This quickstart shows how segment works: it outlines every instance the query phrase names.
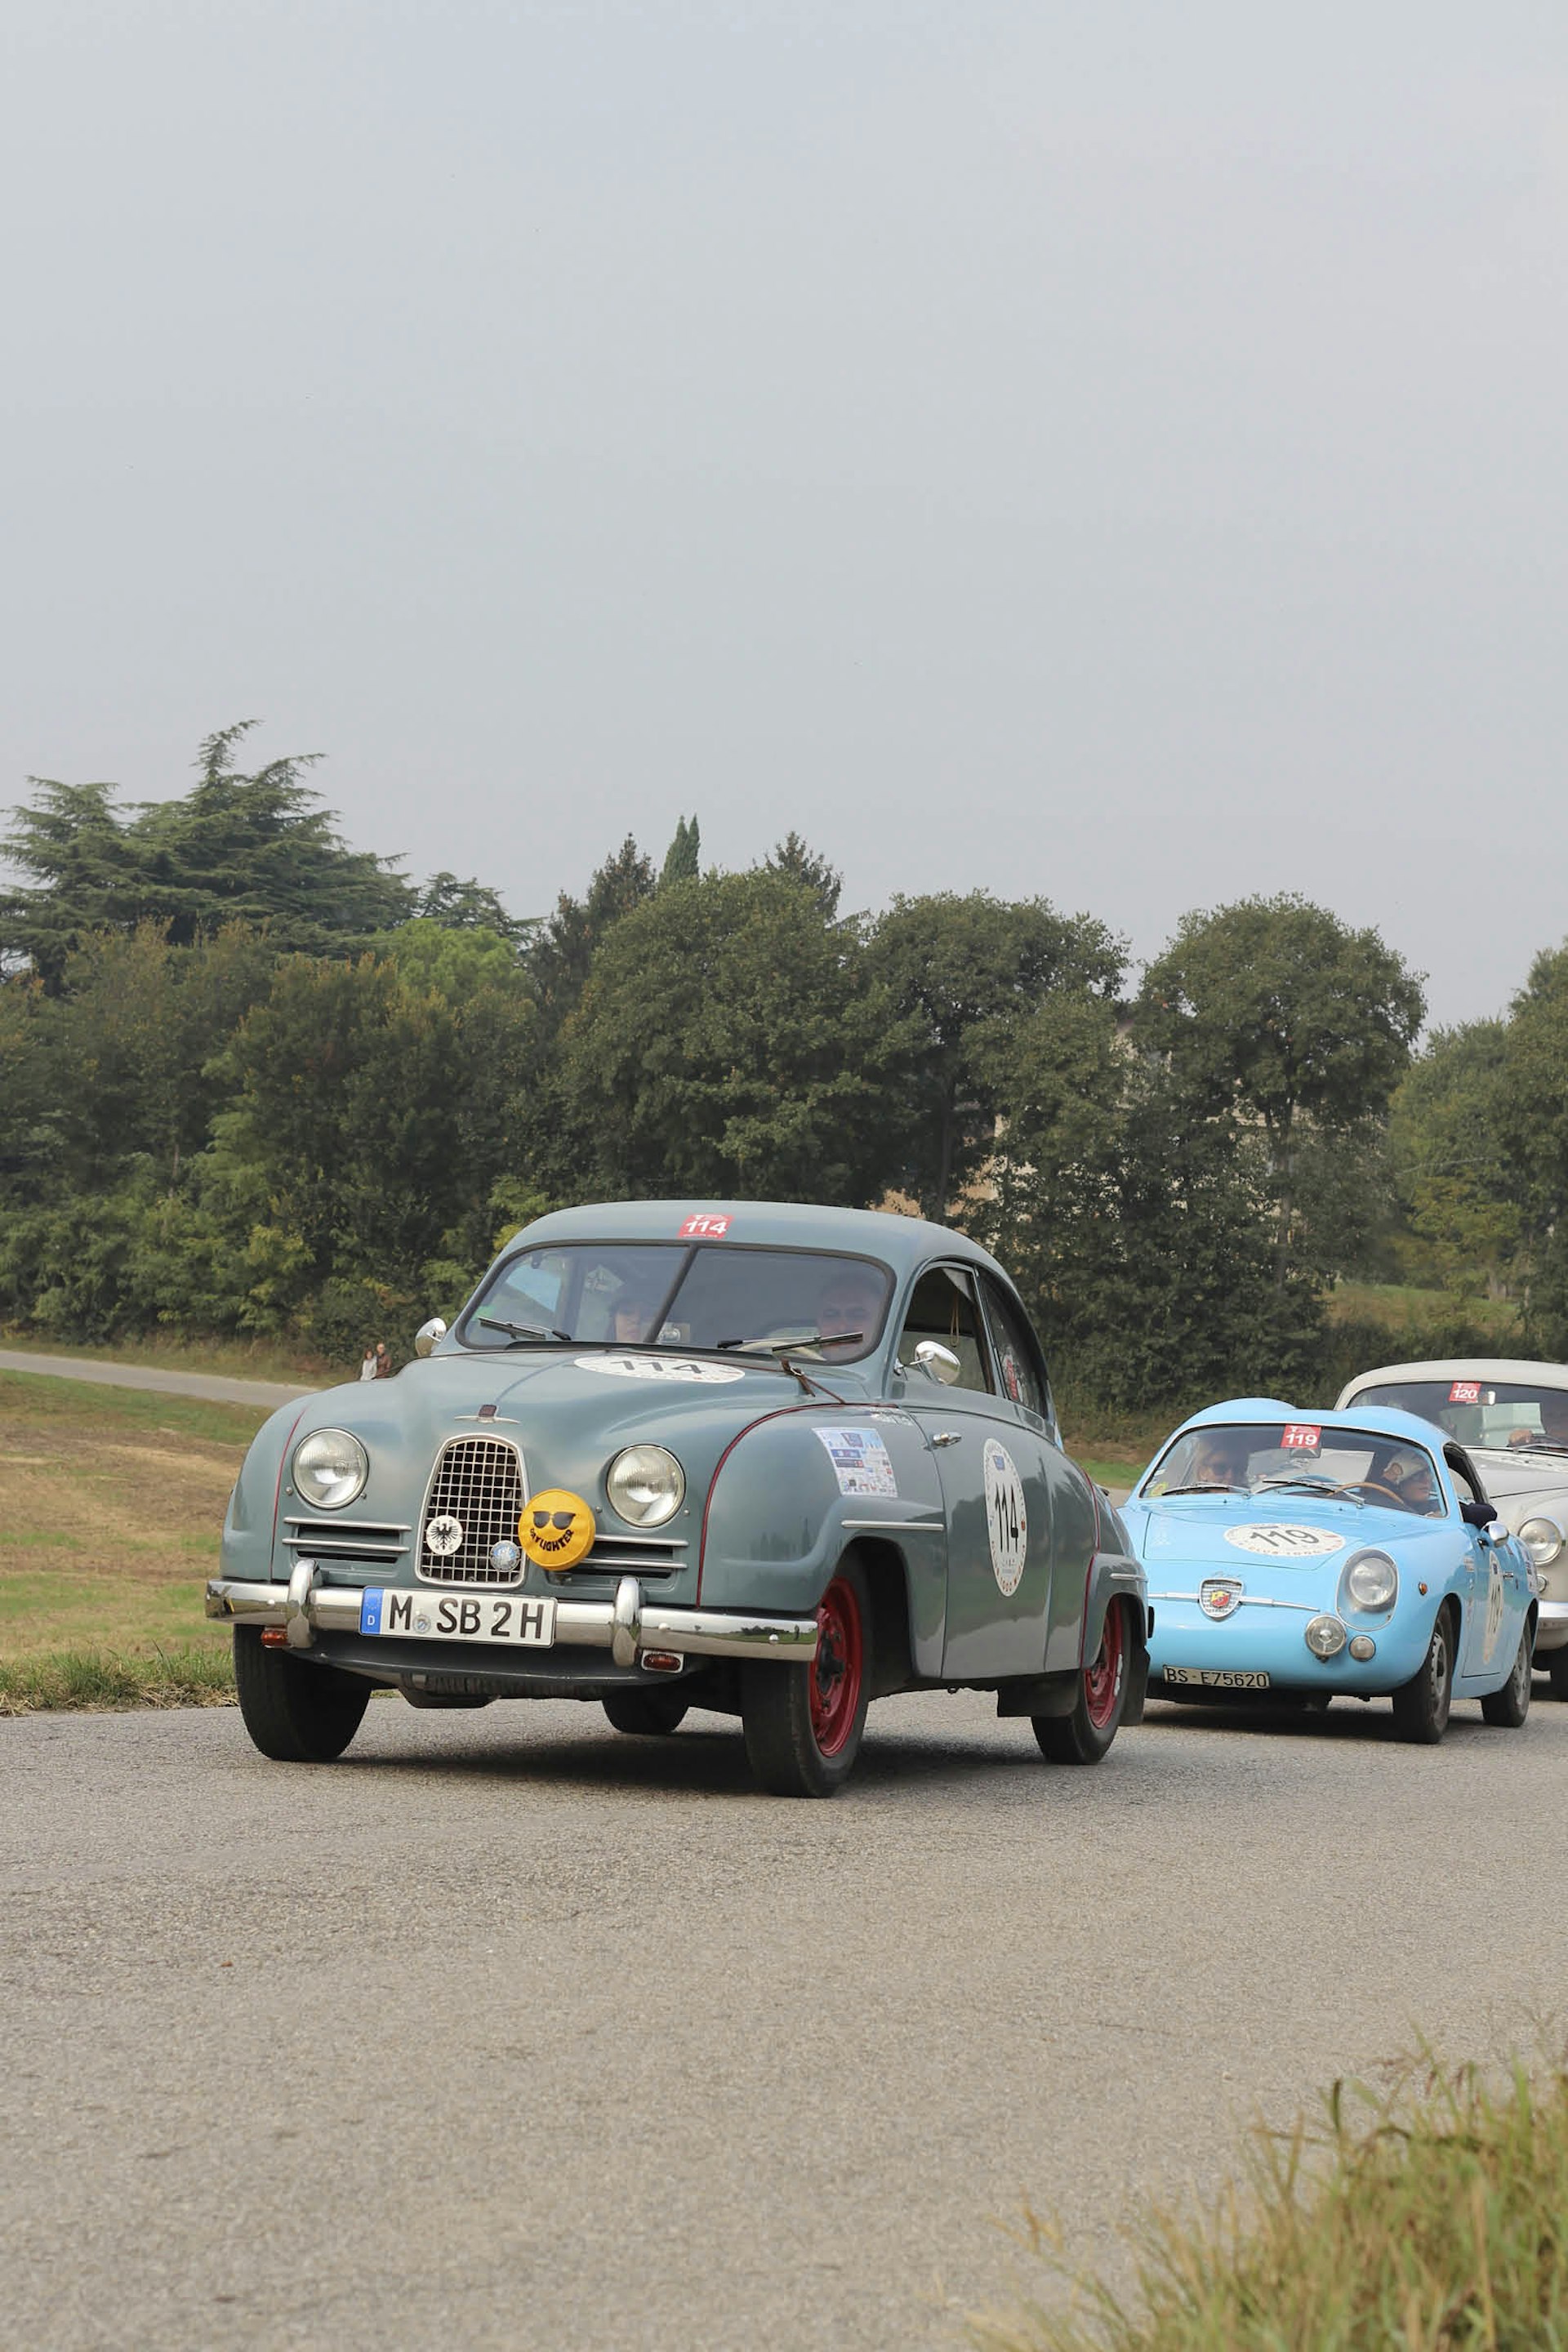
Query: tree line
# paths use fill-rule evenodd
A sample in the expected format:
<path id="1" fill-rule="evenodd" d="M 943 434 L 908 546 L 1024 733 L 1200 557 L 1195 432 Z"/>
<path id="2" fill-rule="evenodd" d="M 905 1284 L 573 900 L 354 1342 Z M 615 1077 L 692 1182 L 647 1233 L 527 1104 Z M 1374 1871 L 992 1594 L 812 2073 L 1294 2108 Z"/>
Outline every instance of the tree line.
<path id="1" fill-rule="evenodd" d="M 1325 1305 L 1335 1282 L 1402 1247 L 1439 1280 L 1520 1288 L 1542 1342 L 1568 1337 L 1568 1257 L 1559 1264 L 1557 1201 L 1568 1172 L 1568 1100 L 1559 1045 L 1568 1016 L 1568 952 L 1541 959 L 1510 1021 L 1440 1033 L 1419 1057 L 1423 984 L 1380 937 L 1290 896 L 1191 913 L 1142 973 L 1100 919 L 980 892 L 896 898 L 879 913 L 847 913 L 830 858 L 791 834 L 744 872 L 703 869 L 697 817 L 684 818 L 660 865 L 629 838 L 545 918 L 520 919 L 492 886 L 443 873 L 416 887 L 388 859 L 347 846 L 297 758 L 243 772 L 243 727 L 204 743 L 194 787 L 180 798 L 126 810 L 108 786 L 36 782 L 5 841 L 21 882 L 0 895 L 0 1318 L 38 1331 L 107 1342 L 129 1331 L 279 1334 L 342 1361 L 458 1300 L 503 1236 L 543 1207 L 598 1197 L 739 1195 L 901 1206 L 968 1227 L 1014 1271 L 1074 1392 L 1112 1411 L 1241 1389 L 1308 1396 L 1333 1376 Z"/>

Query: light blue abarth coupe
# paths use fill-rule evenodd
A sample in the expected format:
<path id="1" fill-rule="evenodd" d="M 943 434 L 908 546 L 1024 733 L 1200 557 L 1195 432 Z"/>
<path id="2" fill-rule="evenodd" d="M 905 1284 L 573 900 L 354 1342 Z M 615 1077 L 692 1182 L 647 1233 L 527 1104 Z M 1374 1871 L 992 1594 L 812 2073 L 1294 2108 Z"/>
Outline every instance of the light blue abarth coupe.
<path id="1" fill-rule="evenodd" d="M 692 1706 L 739 1715 L 753 1773 L 777 1794 L 830 1795 L 852 1769 L 871 1697 L 947 1685 L 995 1692 L 1001 1715 L 1028 1718 L 1048 1759 L 1094 1764 L 1142 1711 L 1148 1670 L 1146 1581 L 1114 1508 L 1061 1448 L 1043 1353 L 1003 1268 L 965 1236 L 895 1214 L 753 1202 L 639 1202 L 557 1212 L 514 1236 L 450 1328 L 432 1321 L 396 1378 L 331 1390 L 272 1416 L 253 1442 L 231 1500 L 207 1614 L 233 1620 L 239 1706 L 256 1745 L 280 1760 L 329 1761 L 350 1743 L 378 1683 L 421 1706 L 472 1706 L 528 1696 L 596 1701 L 624 1733 L 669 1734 Z"/>
<path id="2" fill-rule="evenodd" d="M 1479 1698 L 1487 1722 L 1517 1728 L 1527 1715 L 1540 1584 L 1525 1549 L 1500 1521 L 1465 1449 L 1415 1415 L 1390 1408 L 1306 1413 L 1268 1399 L 1218 1403 L 1181 1426 L 1139 1481 L 1123 1517 L 1150 1578 L 1152 1694 L 1168 1698 L 1325 1706 L 1333 1696 L 1392 1698 L 1397 1735 L 1418 1744 L 1441 1740 L 1453 1698 Z"/>

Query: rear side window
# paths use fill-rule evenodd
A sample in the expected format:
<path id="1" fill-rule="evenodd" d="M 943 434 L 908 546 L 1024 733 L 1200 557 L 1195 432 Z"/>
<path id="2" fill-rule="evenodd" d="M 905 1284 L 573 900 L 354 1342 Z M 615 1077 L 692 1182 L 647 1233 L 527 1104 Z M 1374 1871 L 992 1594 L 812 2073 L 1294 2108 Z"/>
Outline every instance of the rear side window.
<path id="1" fill-rule="evenodd" d="M 981 1275 L 981 1285 L 987 1318 L 991 1325 L 1003 1395 L 1045 1420 L 1049 1418 L 1046 1389 L 1032 1335 L 1017 1306 L 991 1276 Z"/>

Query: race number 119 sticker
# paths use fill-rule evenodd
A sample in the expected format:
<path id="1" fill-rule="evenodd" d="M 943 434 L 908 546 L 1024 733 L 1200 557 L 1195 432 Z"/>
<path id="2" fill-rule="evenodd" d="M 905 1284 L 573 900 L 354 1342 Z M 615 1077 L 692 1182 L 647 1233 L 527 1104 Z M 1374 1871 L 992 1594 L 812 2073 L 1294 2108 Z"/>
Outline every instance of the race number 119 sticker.
<path id="1" fill-rule="evenodd" d="M 1020 1582 L 1026 1563 L 1027 1531 L 1026 1506 L 1022 1482 L 1012 1457 L 1001 1444 L 991 1438 L 984 1446 L 984 1469 L 988 1535 L 992 1565 L 997 1585 L 1005 1596 L 1013 1594 Z"/>

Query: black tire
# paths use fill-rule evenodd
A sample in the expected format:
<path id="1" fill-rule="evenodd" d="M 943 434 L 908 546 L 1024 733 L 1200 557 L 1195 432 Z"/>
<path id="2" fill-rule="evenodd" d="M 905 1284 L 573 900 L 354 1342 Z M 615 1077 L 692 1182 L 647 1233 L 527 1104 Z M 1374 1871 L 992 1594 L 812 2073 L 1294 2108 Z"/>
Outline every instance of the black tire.
<path id="1" fill-rule="evenodd" d="M 283 1762 L 326 1762 L 337 1759 L 350 1744 L 364 1715 L 373 1686 L 366 1679 L 324 1664 L 305 1664 L 279 1646 L 263 1646 L 260 1627 L 240 1625 L 234 1633 L 234 1663 L 240 1713 L 253 1744 L 267 1757 Z"/>
<path id="2" fill-rule="evenodd" d="M 870 1597 L 864 1572 L 851 1554 L 839 1564 L 818 1608 L 819 1655 L 808 1667 L 747 1662 L 741 1675 L 740 1703 L 748 1761 L 762 1789 L 776 1796 L 821 1798 L 834 1795 L 851 1772 L 860 1748 L 869 1695 L 873 1647 Z"/>
<path id="3" fill-rule="evenodd" d="M 1108 1609 L 1099 1652 L 1080 1675 L 1073 1710 L 1067 1716 L 1032 1717 L 1032 1727 L 1042 1753 L 1050 1762 L 1081 1766 L 1100 1764 L 1112 1745 L 1125 1709 L 1132 1645 L 1123 1602 L 1113 1599 Z"/>
<path id="4" fill-rule="evenodd" d="M 1480 1703 L 1483 1718 L 1490 1726 L 1515 1729 L 1522 1727 L 1528 1716 L 1531 1692 L 1531 1629 L 1527 1620 L 1521 1630 L 1520 1643 L 1508 1680 L 1496 1691 L 1483 1696 Z"/>
<path id="5" fill-rule="evenodd" d="M 667 1736 L 675 1732 L 688 1712 L 689 1703 L 678 1688 L 659 1689 L 627 1688 L 604 1698 L 604 1710 L 613 1728 L 630 1736 Z"/>
<path id="6" fill-rule="evenodd" d="M 1453 1666 L 1453 1634 L 1450 1611 L 1446 1606 L 1438 1611 L 1426 1655 L 1416 1674 L 1392 1694 L 1396 1737 L 1410 1744 L 1436 1745 L 1442 1740 L 1448 1722 L 1452 1699 Z"/>
<path id="7" fill-rule="evenodd" d="M 1550 1679 L 1552 1695 L 1555 1699 L 1568 1701 L 1568 1645 L 1550 1652 L 1544 1662 Z"/>

